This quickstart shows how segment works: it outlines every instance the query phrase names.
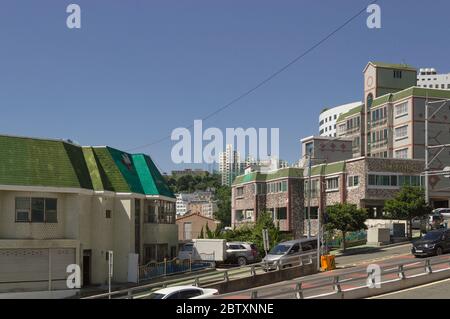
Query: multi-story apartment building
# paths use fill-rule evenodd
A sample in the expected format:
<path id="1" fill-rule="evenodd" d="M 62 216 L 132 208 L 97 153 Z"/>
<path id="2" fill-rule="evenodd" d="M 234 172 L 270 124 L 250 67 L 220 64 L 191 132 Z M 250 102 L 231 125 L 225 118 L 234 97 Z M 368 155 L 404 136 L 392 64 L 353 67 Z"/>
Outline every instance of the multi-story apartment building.
<path id="1" fill-rule="evenodd" d="M 370 157 L 361 157 L 338 162 L 313 166 L 311 176 L 311 207 L 312 215 L 316 218 L 318 211 L 323 212 L 329 206 L 338 203 L 351 203 L 367 210 L 371 218 L 383 218 L 384 202 L 389 199 L 404 185 L 423 186 L 424 180 L 422 173 L 424 164 L 423 160 L 374 158 Z M 439 191 L 432 191 L 431 195 L 434 200 L 445 200 L 448 204 L 450 192 L 448 189 L 444 197 Z M 305 169 L 305 206 L 308 200 L 308 180 Z"/>
<path id="2" fill-rule="evenodd" d="M 214 200 L 214 196 L 213 192 L 209 191 L 198 191 L 193 193 L 184 193 L 176 194 L 177 201 L 176 204 L 176 208 L 177 216 L 182 216 L 188 213 L 198 213 L 206 217 L 210 218 L 214 218 L 214 214 L 218 211 L 218 208 L 216 200 Z"/>
<path id="3" fill-rule="evenodd" d="M 263 173 L 250 167 L 246 170 L 245 174 L 237 177 L 232 186 L 232 226 L 239 226 L 249 223 L 255 223 L 259 215 L 265 212 L 271 213 L 275 223 L 279 225 L 281 231 L 292 232 L 297 237 L 301 237 L 303 233 L 303 170 L 299 168 L 285 168 Z"/>
<path id="4" fill-rule="evenodd" d="M 167 256 L 175 256 L 177 252 L 178 234 L 175 222 L 175 199 L 155 165 L 149 156 L 142 154 L 131 154 L 109 147 L 81 147 L 64 141 L 6 136 L 0 136 L 0 292 L 47 291 L 66 289 L 66 269 L 69 264 L 79 265 L 82 271 L 82 285 L 105 284 L 108 279 L 108 250 L 114 253 L 113 282 L 127 282 L 136 280 L 138 266 L 152 260 L 161 260 Z"/>
<path id="5" fill-rule="evenodd" d="M 425 88 L 446 89 L 450 89 L 450 73 L 446 74 L 438 74 L 435 68 L 421 68 L 417 76 L 417 86 L 420 87 Z"/>
<path id="6" fill-rule="evenodd" d="M 239 152 L 238 152 L 233 149 L 233 145 L 229 144 L 226 147 L 225 151 L 219 154 L 219 172 L 221 175 L 222 185 L 232 186 L 231 185 L 236 176 L 240 175 L 242 172 L 245 164 L 241 161 Z"/>
<path id="7" fill-rule="evenodd" d="M 337 137 L 337 127 L 336 122 L 340 115 L 349 111 L 362 104 L 362 102 L 354 102 L 352 103 L 346 104 L 330 108 L 326 108 L 320 113 L 319 118 L 319 132 L 320 136 Z"/>
<path id="8" fill-rule="evenodd" d="M 310 160 L 312 165 L 324 163 L 328 163 L 352 158 L 353 154 L 352 147 L 352 140 L 348 138 L 326 137 L 321 136 L 319 137 L 312 136 L 301 139 L 302 157 L 299 162 L 299 166 L 304 168 L 310 165 Z"/>

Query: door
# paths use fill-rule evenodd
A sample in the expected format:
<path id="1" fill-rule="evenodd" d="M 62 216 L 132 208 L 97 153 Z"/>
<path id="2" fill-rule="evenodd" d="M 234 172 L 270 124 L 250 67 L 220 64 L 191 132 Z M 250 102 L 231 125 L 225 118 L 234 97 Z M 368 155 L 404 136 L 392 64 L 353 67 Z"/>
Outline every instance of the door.
<path id="1" fill-rule="evenodd" d="M 83 287 L 90 285 L 91 281 L 91 250 L 84 250 L 83 255 Z"/>

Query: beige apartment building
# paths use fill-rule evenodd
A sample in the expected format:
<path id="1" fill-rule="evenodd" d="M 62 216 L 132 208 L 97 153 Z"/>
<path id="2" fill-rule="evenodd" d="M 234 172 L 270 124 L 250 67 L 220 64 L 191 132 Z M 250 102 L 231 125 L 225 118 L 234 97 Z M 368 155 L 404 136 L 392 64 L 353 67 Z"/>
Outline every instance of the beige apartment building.
<path id="1" fill-rule="evenodd" d="M 150 157 L 143 154 L 131 154 L 108 147 L 82 147 L 60 140 L 55 140 L 5 136 L 0 137 L 0 292 L 55 291 L 66 289 L 67 265 L 76 264 L 81 268 L 82 285 L 105 285 L 108 280 L 108 251 L 113 251 L 113 282 L 136 282 L 138 274 L 137 268 L 146 262 L 177 255 L 178 234 L 175 219 L 175 199 Z"/>

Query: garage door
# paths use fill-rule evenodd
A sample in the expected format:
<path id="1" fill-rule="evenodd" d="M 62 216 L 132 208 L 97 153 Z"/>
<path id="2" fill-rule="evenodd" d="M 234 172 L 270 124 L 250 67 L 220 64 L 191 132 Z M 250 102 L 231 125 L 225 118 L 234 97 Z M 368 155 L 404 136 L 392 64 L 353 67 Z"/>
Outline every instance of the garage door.
<path id="1" fill-rule="evenodd" d="M 65 280 L 67 278 L 66 271 L 67 265 L 75 263 L 75 248 L 53 249 L 46 249 L 0 249 L 0 291 L 4 292 L 25 291 L 48 290 L 50 277 L 52 289 L 66 289 Z"/>

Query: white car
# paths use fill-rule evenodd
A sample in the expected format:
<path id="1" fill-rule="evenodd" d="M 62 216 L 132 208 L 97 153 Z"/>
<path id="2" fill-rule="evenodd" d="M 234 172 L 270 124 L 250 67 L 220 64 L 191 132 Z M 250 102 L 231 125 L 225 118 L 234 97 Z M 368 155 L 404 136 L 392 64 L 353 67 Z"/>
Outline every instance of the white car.
<path id="1" fill-rule="evenodd" d="M 193 286 L 173 286 L 175 287 L 170 287 L 158 290 L 153 292 L 144 299 L 201 299 L 210 297 L 218 295 L 218 289 L 213 289 L 201 288 Z"/>

